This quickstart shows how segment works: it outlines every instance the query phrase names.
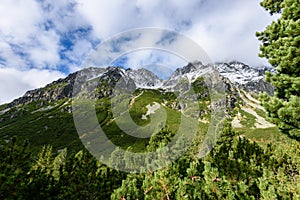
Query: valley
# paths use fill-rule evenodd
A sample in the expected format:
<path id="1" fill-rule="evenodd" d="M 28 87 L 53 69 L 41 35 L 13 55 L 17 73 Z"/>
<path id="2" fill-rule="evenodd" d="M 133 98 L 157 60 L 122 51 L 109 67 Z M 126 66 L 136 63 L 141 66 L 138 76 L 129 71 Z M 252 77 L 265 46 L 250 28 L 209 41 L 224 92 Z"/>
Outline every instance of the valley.
<path id="1" fill-rule="evenodd" d="M 25 166 L 34 165 L 29 171 L 39 175 L 26 185 L 36 184 L 35 181 L 44 180 L 42 174 L 57 181 L 50 188 L 61 190 L 57 194 L 65 195 L 64 197 L 92 196 L 98 194 L 100 199 L 119 199 L 128 189 L 141 188 L 136 195 L 143 196 L 152 195 L 151 191 L 154 186 L 173 180 L 176 188 L 164 185 L 174 195 L 182 195 L 178 191 L 182 191 L 188 182 L 193 189 L 186 193 L 206 197 L 214 194 L 210 188 L 221 187 L 219 191 L 226 192 L 226 188 L 234 188 L 234 181 L 244 185 L 247 180 L 252 187 L 259 187 L 259 190 L 265 190 L 262 177 L 274 172 L 264 168 L 264 163 L 282 170 L 289 161 L 288 168 L 294 181 L 287 186 L 292 190 L 298 187 L 296 183 L 300 176 L 292 169 L 297 169 L 299 144 L 280 132 L 278 128 L 267 120 L 267 114 L 260 104 L 257 94 L 261 92 L 273 93 L 273 89 L 265 81 L 261 71 L 237 62 L 219 64 L 212 68 L 197 62 L 178 69 L 166 80 L 161 80 L 150 71 L 125 69 L 118 67 L 98 68 L 87 68 L 56 81 L 42 88 L 27 92 L 24 96 L 0 107 L 0 137 L 5 155 L 14 155 L 14 159 L 24 160 L 23 156 L 32 156 L 28 165 L 17 165 L 18 170 Z M 62 177 L 67 177 L 86 184 L 86 178 L 80 177 L 84 173 L 94 187 L 81 190 L 89 192 L 89 196 L 76 191 L 71 195 L 63 189 L 69 182 Z M 162 152 L 156 157 L 132 157 L 132 155 L 146 155 L 154 152 Z M 248 195 L 256 196 L 256 188 L 248 189 Z M 30 146 L 28 150 L 22 147 L 23 141 Z M 237 189 L 237 195 L 243 196 L 244 192 Z M 283 158 L 279 163 L 275 162 L 279 156 Z M 212 73 L 211 78 L 206 78 L 206 73 Z M 105 135 L 99 135 L 99 126 Z M 197 187 L 204 184 L 209 188 Z M 8 156 L 4 163 L 11 161 Z M 173 154 L 181 156 L 172 158 Z M 257 181 L 251 182 L 253 176 Z M 224 186 L 216 186 L 220 182 Z M 96 121 L 92 117 L 94 112 Z M 74 183 L 75 188 L 80 186 Z M 11 153 L 10 146 L 14 149 Z M 289 160 L 285 155 L 290 155 Z M 160 190 L 160 186 L 154 190 Z"/>
<path id="2" fill-rule="evenodd" d="M 33 146 L 33 149 L 37 149 L 46 144 L 51 144 L 55 150 L 59 150 L 66 147 L 77 150 L 82 148 L 72 117 L 72 100 L 71 95 L 73 91 L 74 82 L 81 77 L 89 81 L 89 84 L 94 85 L 94 89 L 97 97 L 95 108 L 97 113 L 98 120 L 108 136 L 115 144 L 122 144 L 126 148 L 132 145 L 137 146 L 146 146 L 147 139 L 137 139 L 127 135 L 118 128 L 110 106 L 110 96 L 113 92 L 112 87 L 117 84 L 120 78 L 124 78 L 134 85 L 132 90 L 134 94 L 129 94 L 128 105 L 129 112 L 132 119 L 137 125 L 143 126 L 147 125 L 158 110 L 164 109 L 168 113 L 166 126 L 170 127 L 172 132 L 176 132 L 176 120 L 178 113 L 187 116 L 199 117 L 200 123 L 204 122 L 209 123 L 210 119 L 210 99 L 205 81 L 200 81 L 197 85 L 196 81 L 208 72 L 210 66 L 205 66 L 200 62 L 195 62 L 175 71 L 168 80 L 163 81 L 146 69 L 135 70 L 110 67 L 106 69 L 96 68 L 88 68 L 70 75 L 67 78 L 56 81 L 43 88 L 28 92 L 22 97 L 13 101 L 9 104 L 3 105 L 0 112 L 0 138 L 7 140 L 16 134 L 21 139 L 28 139 Z M 240 128 L 270 128 L 274 126 L 268 122 L 261 116 L 254 111 L 258 109 L 264 116 L 264 111 L 257 100 L 251 96 L 248 92 L 258 92 L 262 89 L 270 87 L 268 86 L 261 87 L 261 80 L 263 80 L 262 72 L 241 63 L 236 62 L 216 64 L 215 67 L 225 79 L 227 104 L 231 111 L 230 115 L 235 114 L 233 117 L 233 127 Z M 192 84 L 198 100 L 193 103 L 184 103 L 179 101 L 176 91 L 183 93 L 190 91 Z M 117 117 L 121 118 L 125 111 L 119 113 Z M 255 123 L 250 124 L 243 122 L 251 120 Z M 232 112 L 235 109 L 239 109 L 237 113 Z M 265 91 L 271 93 L 272 89 Z M 230 74 L 237 74 L 235 77 Z M 118 141 L 121 136 L 122 141 Z M 126 84 L 125 87 L 131 87 Z M 228 66 L 228 70 L 224 69 Z"/>

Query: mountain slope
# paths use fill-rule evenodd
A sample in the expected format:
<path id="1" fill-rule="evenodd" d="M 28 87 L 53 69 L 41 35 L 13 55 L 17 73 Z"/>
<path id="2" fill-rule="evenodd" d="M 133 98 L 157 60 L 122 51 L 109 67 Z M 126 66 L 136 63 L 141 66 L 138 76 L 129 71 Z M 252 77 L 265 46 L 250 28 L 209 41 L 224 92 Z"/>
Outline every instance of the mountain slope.
<path id="1" fill-rule="evenodd" d="M 233 115 L 245 111 L 243 106 L 247 103 L 243 95 L 243 91 L 250 92 L 261 91 L 272 92 L 272 88 L 268 84 L 263 81 L 263 73 L 266 69 L 261 70 L 255 69 L 241 63 L 220 63 L 213 66 L 205 66 L 200 62 L 195 62 L 176 70 L 168 80 L 161 80 L 151 72 L 145 69 L 132 70 L 119 67 L 97 68 L 88 68 L 69 75 L 68 77 L 56 81 L 42 88 L 26 92 L 24 96 L 19 98 L 8 104 L 0 106 L 0 138 L 8 140 L 15 135 L 24 139 L 29 139 L 33 148 L 50 143 L 57 150 L 67 147 L 74 149 L 81 149 L 82 145 L 73 122 L 72 105 L 72 97 L 77 94 L 77 90 L 87 89 L 84 94 L 96 99 L 95 107 L 99 123 L 103 128 L 107 134 L 109 139 L 119 146 L 126 148 L 130 146 L 134 147 L 136 151 L 142 151 L 150 139 L 136 138 L 127 134 L 119 128 L 115 121 L 118 117 L 121 118 L 122 112 L 116 117 L 112 113 L 111 100 L 114 95 L 115 87 L 119 84 L 133 92 L 129 97 L 128 103 L 130 115 L 135 123 L 141 126 L 145 126 L 151 122 L 150 118 L 163 109 L 167 111 L 167 125 L 174 133 L 178 128 L 176 120 L 183 114 L 194 117 L 199 120 L 202 125 L 207 127 L 210 120 L 211 110 L 209 91 L 204 78 L 200 78 L 208 72 L 218 70 L 223 77 L 226 93 L 227 115 Z M 189 92 L 192 87 L 196 93 L 193 98 L 191 95 L 189 101 L 198 102 L 199 106 L 199 112 L 196 107 L 186 102 L 182 102 L 176 92 L 179 91 L 184 94 Z M 160 105 L 159 109 L 149 113 L 149 109 L 153 105 Z M 255 121 L 256 116 L 248 112 L 246 115 Z M 79 88 L 76 88 L 78 83 L 87 83 Z M 245 127 L 250 126 L 255 128 L 254 124 L 244 124 Z M 256 110 L 253 107 L 249 109 Z"/>

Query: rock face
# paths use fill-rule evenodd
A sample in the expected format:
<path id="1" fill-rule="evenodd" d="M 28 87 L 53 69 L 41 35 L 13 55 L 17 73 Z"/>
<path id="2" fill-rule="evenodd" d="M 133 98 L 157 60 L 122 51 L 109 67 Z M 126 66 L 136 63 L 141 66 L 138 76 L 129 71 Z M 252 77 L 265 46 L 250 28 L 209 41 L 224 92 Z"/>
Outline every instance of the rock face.
<path id="1" fill-rule="evenodd" d="M 138 88 L 145 88 L 156 89 L 162 86 L 162 80 L 161 80 L 154 74 L 150 71 L 142 68 L 143 69 L 131 70 L 132 69 L 126 70 L 126 72 L 127 76 L 134 81 L 134 82 Z"/>
<path id="2" fill-rule="evenodd" d="M 44 101 L 51 102 L 66 98 L 72 98 L 73 94 L 76 90 L 74 85 L 75 81 L 81 83 L 87 82 L 90 88 L 99 88 L 98 98 L 105 96 L 110 95 L 112 89 L 121 78 L 124 84 L 131 89 L 141 88 L 156 89 L 161 88 L 167 90 L 173 90 L 180 82 L 181 87 L 189 87 L 188 85 L 194 82 L 198 78 L 213 70 L 218 72 L 224 77 L 224 81 L 228 90 L 227 92 L 234 91 L 233 87 L 252 92 L 257 92 L 264 91 L 270 94 L 273 94 L 273 87 L 264 81 L 264 75 L 265 71 L 272 71 L 271 69 L 267 68 L 256 69 L 239 62 L 219 63 L 212 65 L 204 65 L 200 62 L 194 62 L 176 70 L 169 79 L 163 81 L 150 71 L 146 69 L 139 69 L 135 70 L 129 69 L 125 69 L 121 67 L 93 68 L 87 68 L 71 74 L 67 77 L 53 82 L 47 85 L 43 88 L 33 90 L 26 92 L 24 96 L 19 98 L 8 104 L 8 107 L 13 107 L 22 104 L 26 104 L 32 102 L 41 102 L 42 105 Z"/>
<path id="3" fill-rule="evenodd" d="M 209 66 L 205 66 L 200 62 L 197 62 L 193 63 L 189 63 L 188 65 L 181 68 L 176 69 L 176 71 L 172 74 L 170 78 L 165 81 L 164 82 L 162 87 L 165 89 L 171 89 L 175 87 L 180 82 L 184 82 L 181 80 L 185 80 L 190 83 L 194 82 L 197 78 L 204 75 L 209 72 L 211 72 L 212 68 Z"/>
<path id="4" fill-rule="evenodd" d="M 240 62 L 234 61 L 235 62 L 225 63 L 218 63 L 214 65 L 214 66 L 219 73 L 223 76 L 227 78 L 237 87 L 241 89 L 243 89 L 250 92 L 266 92 L 272 96 L 274 92 L 274 88 L 268 83 L 264 81 L 264 75 L 266 71 L 271 71 L 272 73 L 276 72 L 271 68 L 266 67 L 258 69 L 249 66 Z"/>
<path id="5" fill-rule="evenodd" d="M 21 97 L 8 104 L 9 107 L 13 107 L 20 104 L 26 104 L 32 102 L 36 102 L 41 100 L 51 102 L 66 98 L 72 98 L 73 88 L 76 77 L 80 77 L 85 80 L 91 79 L 102 75 L 107 70 L 103 68 L 87 68 L 80 71 L 71 74 L 67 77 L 63 79 L 60 79 L 51 83 L 47 85 L 43 88 L 27 91 L 24 96 Z"/>
<path id="6" fill-rule="evenodd" d="M 168 80 L 164 81 L 163 88 L 170 88 L 175 87 L 183 78 L 191 82 L 195 81 L 199 77 L 204 75 L 209 72 L 213 69 L 217 71 L 220 75 L 229 80 L 233 85 L 239 89 L 245 90 L 249 92 L 259 93 L 260 92 L 266 92 L 270 95 L 273 95 L 274 89 L 271 84 L 264 81 L 265 76 L 264 75 L 266 71 L 271 71 L 272 73 L 276 72 L 273 69 L 265 67 L 260 69 L 254 68 L 240 62 L 236 62 L 224 63 L 217 63 L 213 65 L 204 65 L 200 62 L 190 63 L 186 66 L 182 68 L 177 69 Z"/>

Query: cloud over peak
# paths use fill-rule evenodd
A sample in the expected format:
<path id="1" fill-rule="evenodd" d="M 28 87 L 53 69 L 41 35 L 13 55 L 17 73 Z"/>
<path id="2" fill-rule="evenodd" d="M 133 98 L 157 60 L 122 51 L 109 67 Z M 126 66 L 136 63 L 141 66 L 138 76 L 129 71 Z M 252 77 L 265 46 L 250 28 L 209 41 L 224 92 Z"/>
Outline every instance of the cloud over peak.
<path id="1" fill-rule="evenodd" d="M 57 77 L 82 68 L 85 60 L 90 57 L 90 53 L 96 50 L 98 45 L 120 32 L 138 28 L 153 27 L 174 30 L 189 37 L 205 50 L 213 61 L 239 60 L 251 65 L 259 65 L 268 64 L 265 60 L 258 57 L 259 43 L 255 35 L 255 31 L 260 31 L 276 17 L 272 17 L 259 6 L 260 0 L 247 1 L 241 0 L 224 1 L 212 0 L 191 0 L 187 1 L 177 0 L 134 0 L 130 1 L 120 0 L 101 1 L 89 0 L 63 0 L 59 1 L 45 0 L 2 0 L 0 6 L 0 70 L 0 76 L 4 75 L 3 70 L 16 70 L 16 74 L 23 76 L 18 72 L 39 74 L 45 70 Z M 182 64 L 166 54 L 150 51 L 131 54 L 124 60 L 129 62 L 123 64 L 139 66 L 144 63 L 165 64 L 169 62 L 172 68 L 178 67 L 174 63 Z M 25 80 L 23 85 L 15 86 L 24 90 L 30 88 Z M 3 83 L 7 84 L 8 80 L 2 79 Z M 2 92 L 0 96 L 9 96 Z M 13 78 L 14 74 L 6 74 Z M 38 78 L 40 83 L 44 82 Z"/>

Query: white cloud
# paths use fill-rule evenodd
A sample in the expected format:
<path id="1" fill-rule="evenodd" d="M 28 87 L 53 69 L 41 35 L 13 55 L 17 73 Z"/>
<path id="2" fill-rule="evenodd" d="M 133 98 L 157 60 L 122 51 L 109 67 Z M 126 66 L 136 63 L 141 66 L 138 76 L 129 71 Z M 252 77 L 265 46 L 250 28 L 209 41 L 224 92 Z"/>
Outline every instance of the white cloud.
<path id="1" fill-rule="evenodd" d="M 222 1 L 216 0 L 190 0 L 186 1 L 180 0 L 112 0 L 108 1 L 94 0 L 63 0 L 59 1 L 45 0 L 41 1 L 31 0 L 2 0 L 0 6 L 0 67 L 13 70 L 19 75 L 19 71 L 28 71 L 33 77 L 34 73 L 40 74 L 43 69 L 49 69 L 65 71 L 67 69 L 72 72 L 86 66 L 91 62 L 86 62 L 82 65 L 83 60 L 93 51 L 96 40 L 104 41 L 121 32 L 136 28 L 155 27 L 175 30 L 193 39 L 205 50 L 213 61 L 227 61 L 235 59 L 251 65 L 268 64 L 265 60 L 258 57 L 260 43 L 255 36 L 255 32 L 263 30 L 269 23 L 278 16 L 272 17 L 259 6 L 260 0 L 245 1 L 241 0 Z M 175 66 L 180 62 L 170 55 L 147 51 L 128 55 L 128 65 L 143 65 L 158 61 L 156 64 Z M 103 49 L 102 54 L 92 54 L 88 59 L 96 61 L 100 59 L 107 60 L 118 55 L 112 48 Z M 125 48 L 129 51 L 137 44 L 144 44 L 158 40 L 157 35 L 146 34 L 137 41 L 135 45 L 128 43 L 120 48 Z M 7 77 L 0 77 L 0 85 L 10 84 L 9 80 L 20 83 L 20 79 L 15 81 L 13 73 L 6 73 Z M 15 86 L 8 94 L 14 90 L 19 91 L 27 85 L 31 85 L 31 80 L 23 79 L 20 84 L 13 84 L 9 87 Z M 188 49 L 186 43 L 179 40 L 171 48 Z M 79 28 L 90 29 L 92 33 L 84 33 L 74 34 Z M 192 55 L 192 48 L 189 55 L 194 58 L 198 54 Z M 32 71 L 32 66 L 40 71 Z M 59 69 L 61 65 L 65 69 Z M 6 95 L 11 97 L 14 95 Z"/>
<path id="2" fill-rule="evenodd" d="M 6 58 L 8 66 L 16 65 L 16 59 L 22 67 L 29 63 L 36 67 L 54 68 L 57 64 L 61 62 L 59 52 L 64 48 L 59 42 L 62 36 L 57 35 L 57 32 L 62 33 L 84 26 L 93 28 L 94 38 L 103 40 L 108 39 L 119 32 L 134 28 L 151 27 L 167 28 L 180 31 L 193 39 L 205 48 L 214 61 L 237 59 L 255 65 L 265 61 L 257 57 L 259 43 L 254 35 L 255 31 L 262 30 L 273 18 L 259 6 L 260 0 L 251 1 L 235 0 L 223 2 L 215 0 L 192 0 L 188 1 L 174 0 L 161 1 L 157 0 L 150 1 L 146 0 L 127 1 L 123 0 L 100 1 L 86 0 L 67 0 L 55 2 L 48 0 L 37 2 L 33 0 L 23 1 L 2 0 L 0 7 L 0 14 L 1 42 L 7 42 L 5 52 L 1 52 L 0 56 Z M 70 60 L 79 62 L 77 58 L 83 58 L 92 47 L 91 38 L 73 38 L 74 48 L 66 53 Z M 18 44 L 21 51 L 29 57 L 20 56 L 9 44 Z M 44 30 L 40 23 L 50 21 L 53 26 L 51 30 Z M 82 47 L 80 52 L 78 46 Z"/>
<path id="3" fill-rule="evenodd" d="M 126 1 L 122 0 L 104 1 L 89 1 L 78 0 L 79 3 L 78 8 L 79 12 L 88 19 L 89 23 L 93 26 L 95 35 L 102 39 L 108 39 L 121 31 L 127 30 L 132 28 L 155 27 L 166 28 L 176 30 L 190 37 L 206 50 L 210 57 L 215 61 L 239 60 L 252 65 L 268 64 L 265 60 L 258 57 L 259 47 L 259 42 L 255 36 L 255 32 L 261 30 L 277 17 L 272 17 L 259 6 L 260 0 L 249 1 L 237 0 L 228 1 L 206 0 L 193 0 L 189 1 L 173 0 L 160 1 L 156 0 L 150 1 L 146 0 Z"/>
<path id="4" fill-rule="evenodd" d="M 13 51 L 10 45 L 6 42 L 0 36 L 0 58 L 4 59 L 4 61 L 0 62 L 0 67 L 3 66 L 3 67 L 8 66 L 17 66 L 21 67 L 22 66 L 26 66 L 26 61 L 16 54 Z"/>
<path id="5" fill-rule="evenodd" d="M 54 2 L 47 0 L 41 1 L 29 0 L 25 1 L 15 0 L 3 0 L 0 5 L 0 41 L 5 48 L 0 51 L 0 57 L 3 60 L 2 65 L 21 69 L 28 69 L 32 67 L 41 68 L 50 68 L 54 69 L 58 67 L 58 65 L 65 62 L 61 60 L 60 52 L 66 48 L 61 43 L 61 39 L 64 39 L 65 35 L 64 34 L 84 26 L 90 26 L 78 12 L 76 9 L 76 2 L 73 0 L 67 0 Z M 72 38 L 74 44 L 79 38 Z"/>
<path id="6" fill-rule="evenodd" d="M 60 78 L 64 77 L 65 75 L 58 71 L 43 70 L 33 69 L 25 71 L 21 71 L 16 69 L 10 68 L 0 68 L 0 104 L 9 102 L 14 99 L 23 95 L 26 91 L 37 88 L 42 87 L 51 82 Z"/>
<path id="7" fill-rule="evenodd" d="M 2 34 L 6 35 L 10 41 L 17 42 L 22 42 L 26 41 L 31 34 L 36 30 L 36 25 L 40 22 L 41 18 L 41 10 L 40 10 L 37 2 L 33 0 L 28 0 L 24 1 L 18 0 L 2 0 L 0 6 L 0 25 Z"/>
<path id="8" fill-rule="evenodd" d="M 57 63 L 60 61 L 59 51 L 61 47 L 59 45 L 59 39 L 60 39 L 56 33 L 52 30 L 45 32 L 40 36 L 37 39 L 37 43 L 31 47 L 32 46 L 28 46 L 28 50 L 29 56 L 32 61 L 34 66 L 38 68 L 43 68 L 46 66 L 50 68 L 56 68 Z"/>
<path id="9" fill-rule="evenodd" d="M 256 37 L 254 32 L 263 30 L 265 26 L 278 17 L 276 16 L 272 17 L 259 6 L 259 0 L 253 1 L 243 1 L 235 0 L 223 7 L 216 5 L 216 1 L 211 1 L 206 5 L 208 10 L 203 12 L 203 18 L 199 18 L 191 28 L 191 29 L 185 32 L 188 35 L 204 48 L 214 61 L 221 61 L 238 60 L 253 65 L 257 65 L 268 64 L 264 59 L 258 57 L 259 47 L 260 43 Z"/>
<path id="10" fill-rule="evenodd" d="M 101 1 L 87 0 L 77 0 L 78 4 L 78 10 L 81 15 L 85 17 L 92 26 L 94 30 L 95 36 L 102 39 L 106 39 L 111 36 L 127 29 L 136 27 L 136 22 L 135 22 L 138 18 L 136 11 L 135 4 L 134 6 L 134 1 L 120 0 Z"/>
<path id="11" fill-rule="evenodd" d="M 174 70 L 185 65 L 190 61 L 200 60 L 206 64 L 212 62 L 207 55 L 201 48 L 199 45 L 187 37 L 174 31 L 168 31 L 158 28 L 147 28 L 143 29 L 135 29 L 116 36 L 100 44 L 97 49 L 90 54 L 84 64 L 86 66 L 99 66 L 104 67 L 111 64 L 111 62 L 115 65 L 122 65 L 123 62 L 126 67 L 134 68 L 138 68 L 155 64 L 153 65 L 167 66 Z"/>
<path id="12" fill-rule="evenodd" d="M 76 63 L 81 63 L 85 58 L 89 52 L 93 49 L 92 45 L 89 40 L 83 39 L 81 40 L 77 40 L 71 50 L 66 53 L 66 54 L 68 58 L 69 59 Z"/>
<path id="13" fill-rule="evenodd" d="M 25 69 L 32 65 L 39 68 L 43 68 L 47 67 L 54 68 L 60 59 L 58 53 L 60 48 L 59 45 L 59 38 L 57 34 L 54 30 L 45 30 L 42 24 L 45 19 L 43 16 L 43 12 L 40 7 L 37 1 L 31 0 L 24 1 L 16 0 L 3 0 L 0 5 L 0 30 L 1 41 L 6 48 L 0 52 L 0 56 L 6 60 L 5 67 L 11 67 Z"/>

